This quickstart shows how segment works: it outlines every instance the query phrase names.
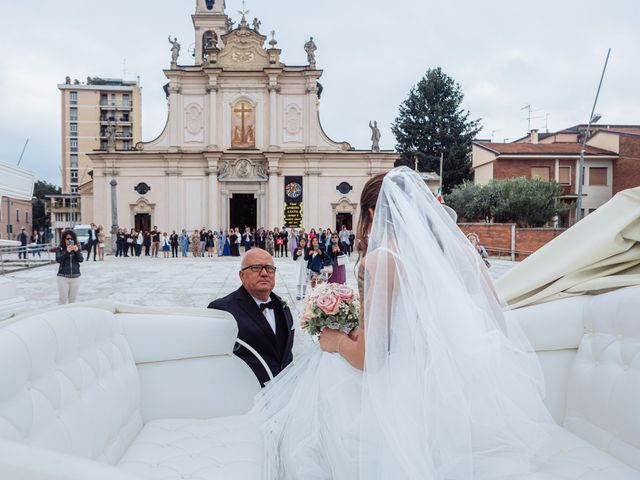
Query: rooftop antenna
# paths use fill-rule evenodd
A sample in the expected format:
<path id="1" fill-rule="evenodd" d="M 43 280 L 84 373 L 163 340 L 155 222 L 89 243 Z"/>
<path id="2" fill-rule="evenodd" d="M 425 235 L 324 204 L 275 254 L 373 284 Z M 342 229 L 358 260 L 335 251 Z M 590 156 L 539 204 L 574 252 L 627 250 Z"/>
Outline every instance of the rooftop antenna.
<path id="1" fill-rule="evenodd" d="M 545 127 L 546 133 L 549 133 L 548 122 L 549 119 L 552 115 L 550 113 L 546 113 L 544 119 L 545 117 Z"/>
<path id="2" fill-rule="evenodd" d="M 528 126 L 527 133 L 531 131 L 531 127 L 532 113 L 533 112 L 531 104 L 528 104 L 521 108 L 521 110 L 527 110 L 528 112 L 528 118 L 527 116 L 528 122 Z"/>
<path id="3" fill-rule="evenodd" d="M 123 80 L 126 80 L 127 76 L 126 63 L 126 58 L 124 58 L 122 62 L 123 66 Z"/>
<path id="4" fill-rule="evenodd" d="M 24 145 L 21 153 L 18 160 L 17 165 L 18 166 L 19 166 L 21 162 L 27 146 L 29 142 L 29 138 L 27 138 Z"/>
<path id="5" fill-rule="evenodd" d="M 491 142 L 495 141 L 494 140 L 495 133 L 501 131 L 499 130 L 492 130 L 490 136 L 491 134 Z"/>

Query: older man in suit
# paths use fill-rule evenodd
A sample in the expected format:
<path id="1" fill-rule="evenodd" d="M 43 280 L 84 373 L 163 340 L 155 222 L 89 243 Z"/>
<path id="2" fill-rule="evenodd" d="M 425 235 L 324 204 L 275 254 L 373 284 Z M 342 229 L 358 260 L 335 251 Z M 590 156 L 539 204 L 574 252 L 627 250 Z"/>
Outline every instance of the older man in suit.
<path id="1" fill-rule="evenodd" d="M 251 346 L 262 356 L 274 376 L 278 375 L 284 368 L 292 362 L 292 351 L 294 336 L 292 315 L 286 303 L 274 293 L 276 268 L 272 256 L 262 249 L 255 248 L 248 251 L 243 258 L 239 275 L 242 285 L 239 289 L 227 296 L 211 302 L 209 308 L 227 311 L 233 315 L 237 322 L 239 330 L 238 338 Z M 270 380 L 268 374 L 259 360 L 244 347 L 236 345 L 235 354 L 247 363 L 263 386 Z"/>

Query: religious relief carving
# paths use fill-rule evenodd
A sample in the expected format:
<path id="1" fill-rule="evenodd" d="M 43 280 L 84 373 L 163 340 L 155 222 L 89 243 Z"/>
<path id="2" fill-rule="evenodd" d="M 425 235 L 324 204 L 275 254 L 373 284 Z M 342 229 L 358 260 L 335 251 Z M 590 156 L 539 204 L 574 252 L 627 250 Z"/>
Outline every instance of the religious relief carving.
<path id="1" fill-rule="evenodd" d="M 255 108 L 247 101 L 242 100 L 236 103 L 232 110 L 232 148 L 255 148 Z"/>
<path id="2" fill-rule="evenodd" d="M 249 176 L 251 167 L 251 163 L 247 160 L 243 159 L 239 161 L 238 162 L 236 166 L 236 173 L 238 177 L 243 179 Z"/>
<path id="3" fill-rule="evenodd" d="M 238 63 L 248 63 L 253 61 L 255 57 L 254 53 L 250 51 L 246 51 L 248 52 L 233 52 L 232 57 L 233 60 Z"/>
<path id="4" fill-rule="evenodd" d="M 265 182 L 268 180 L 268 176 L 266 163 L 261 161 L 253 162 L 250 160 L 245 158 L 241 158 L 234 161 L 224 161 L 219 165 L 218 174 L 218 178 L 220 181 L 231 182 Z"/>
<path id="5" fill-rule="evenodd" d="M 200 133 L 203 128 L 203 115 L 202 110 L 200 106 L 196 104 L 192 104 L 187 107 L 186 112 L 186 128 L 189 133 L 193 135 Z"/>
<path id="6" fill-rule="evenodd" d="M 300 109 L 297 105 L 289 105 L 286 111 L 285 116 L 285 131 L 291 135 L 295 135 L 299 133 L 302 129 L 302 113 Z"/>

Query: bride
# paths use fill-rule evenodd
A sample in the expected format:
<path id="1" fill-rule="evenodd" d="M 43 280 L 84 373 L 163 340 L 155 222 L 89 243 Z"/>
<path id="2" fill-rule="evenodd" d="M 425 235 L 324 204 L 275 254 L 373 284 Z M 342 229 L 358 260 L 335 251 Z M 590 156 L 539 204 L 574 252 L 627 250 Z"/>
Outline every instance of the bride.
<path id="1" fill-rule="evenodd" d="M 358 279 L 363 305 L 360 331 L 347 335 L 326 328 L 316 343 L 258 395 L 252 414 L 261 426 L 265 441 L 266 478 L 275 480 L 476 479 L 516 478 L 536 470 L 555 425 L 543 402 L 543 378 L 534 353 L 522 333 L 505 324 L 499 300 L 481 258 L 416 173 L 403 166 L 371 179 L 362 192 L 357 232 L 359 254 Z"/>

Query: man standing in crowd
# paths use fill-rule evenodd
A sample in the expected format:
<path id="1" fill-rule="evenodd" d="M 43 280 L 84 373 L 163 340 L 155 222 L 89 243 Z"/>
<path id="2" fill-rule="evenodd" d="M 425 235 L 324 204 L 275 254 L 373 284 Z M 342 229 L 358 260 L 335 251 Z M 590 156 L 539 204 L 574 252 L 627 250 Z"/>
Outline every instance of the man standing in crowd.
<path id="1" fill-rule="evenodd" d="M 152 256 L 157 258 L 159 250 L 160 242 L 160 233 L 157 226 L 154 226 L 152 231 L 151 232 L 152 252 Z"/>
<path id="2" fill-rule="evenodd" d="M 340 241 L 342 245 L 342 251 L 346 252 L 350 254 L 350 248 L 351 244 L 350 239 L 349 232 L 346 227 L 346 225 L 342 225 L 341 232 L 340 230 L 339 237 Z"/>
<path id="3" fill-rule="evenodd" d="M 96 261 L 96 256 L 98 244 L 98 238 L 96 226 L 94 223 L 90 223 L 90 228 L 88 233 L 87 248 L 87 261 L 91 260 L 90 259 L 92 248 L 93 250 L 93 260 Z"/>
<path id="4" fill-rule="evenodd" d="M 172 258 L 176 258 L 178 257 L 178 253 L 179 237 L 175 230 L 173 230 L 172 233 L 169 238 L 171 249 Z"/>
<path id="5" fill-rule="evenodd" d="M 249 227 L 246 227 L 243 236 L 243 244 L 245 248 L 245 253 L 249 251 L 252 247 L 253 241 L 253 236 Z"/>
<path id="6" fill-rule="evenodd" d="M 21 244 L 21 248 L 19 252 L 18 259 L 22 258 L 27 259 L 27 252 L 28 236 L 26 232 L 25 227 L 21 227 L 21 232 L 18 236 L 18 240 L 19 240 Z"/>
<path id="7" fill-rule="evenodd" d="M 285 257 L 288 257 L 288 250 L 289 234 L 287 229 L 285 225 L 282 230 L 280 234 L 280 235 L 283 240 L 283 246 Z"/>

